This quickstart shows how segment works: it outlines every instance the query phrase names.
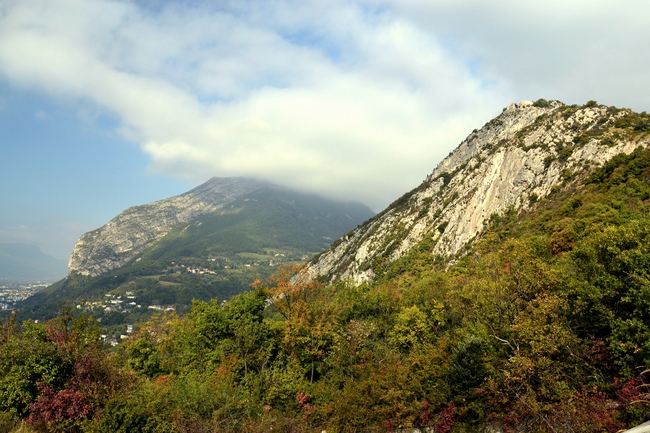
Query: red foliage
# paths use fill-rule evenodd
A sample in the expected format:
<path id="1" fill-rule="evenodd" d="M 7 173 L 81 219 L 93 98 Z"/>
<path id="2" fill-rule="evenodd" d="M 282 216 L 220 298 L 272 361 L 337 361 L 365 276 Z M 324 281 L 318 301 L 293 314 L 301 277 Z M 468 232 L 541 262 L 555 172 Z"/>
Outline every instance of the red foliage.
<path id="1" fill-rule="evenodd" d="M 59 353 L 67 359 L 75 359 L 81 355 L 98 348 L 99 346 L 98 342 L 83 341 L 86 339 L 80 336 L 76 330 L 69 330 L 66 323 L 60 323 L 56 321 L 52 321 L 46 325 L 48 337 L 57 348 Z"/>
<path id="2" fill-rule="evenodd" d="M 624 406 L 640 402 L 646 402 L 650 401 L 650 386 L 647 382 L 644 374 L 642 374 L 625 383 L 618 393 L 618 403 Z M 618 382 L 618 378 L 616 378 L 616 382 Z"/>
<path id="3" fill-rule="evenodd" d="M 66 328 L 56 323 L 48 323 L 46 326 L 48 337 L 57 348 L 58 352 L 66 358 L 74 358 L 78 348 L 78 333 L 75 331 L 70 331 Z"/>
<path id="4" fill-rule="evenodd" d="M 38 387 L 40 394 L 38 400 L 30 405 L 32 413 L 27 419 L 28 422 L 34 422 L 42 420 L 49 422 L 55 422 L 63 420 L 69 420 L 81 418 L 88 416 L 91 411 L 91 407 L 85 395 L 80 390 L 73 388 L 67 388 L 57 392 L 51 385 L 39 384 Z"/>
<path id="5" fill-rule="evenodd" d="M 427 400 L 422 400 L 420 410 L 416 415 L 414 422 L 415 425 L 421 427 L 433 425 L 434 415 L 433 409 L 430 404 Z"/>
<path id="6" fill-rule="evenodd" d="M 547 403 L 542 411 L 535 409 L 525 404 L 519 406 L 516 401 L 509 405 L 504 413 L 492 413 L 487 417 L 502 425 L 509 431 L 517 431 L 524 425 L 536 426 L 551 431 L 601 431 L 616 432 L 624 426 L 615 420 L 615 415 L 617 411 L 617 404 L 609 398 L 605 393 L 591 390 L 568 391 L 561 400 L 551 404 Z"/>
<path id="7" fill-rule="evenodd" d="M 167 375 L 161 375 L 154 379 L 154 382 L 161 385 L 169 385 L 171 382 L 171 378 Z"/>
<path id="8" fill-rule="evenodd" d="M 621 429 L 623 425 L 615 421 L 613 415 L 616 410 L 616 405 L 602 392 L 594 391 L 590 392 L 583 390 L 578 393 L 577 398 L 573 405 L 570 405 L 564 416 L 569 419 L 573 420 L 577 425 L 586 427 L 585 431 L 601 429 L 601 426 L 606 428 L 608 432 L 615 432 Z"/>
<path id="9" fill-rule="evenodd" d="M 307 402 L 310 398 L 310 395 L 302 391 L 296 395 L 296 400 L 302 412 L 308 412 L 312 411 L 315 407 L 315 406 Z"/>
<path id="10" fill-rule="evenodd" d="M 611 358 L 611 354 L 607 348 L 606 344 L 603 340 L 591 337 L 592 344 L 590 348 L 587 353 L 587 357 L 590 364 L 596 366 L 600 369 L 609 372 L 613 371 L 615 367 Z"/>
<path id="11" fill-rule="evenodd" d="M 456 421 L 456 407 L 454 402 L 450 402 L 450 403 L 440 414 L 437 422 L 434 426 L 434 430 L 438 433 L 449 433 L 451 432 Z"/>
<path id="12" fill-rule="evenodd" d="M 83 318 L 74 323 L 70 315 L 65 315 L 49 322 L 45 327 L 49 339 L 58 353 L 58 362 L 63 364 L 58 376 L 48 383 L 44 382 L 37 384 L 39 395 L 36 401 L 30 405 L 31 413 L 27 420 L 34 425 L 44 422 L 64 431 L 69 431 L 78 420 L 89 417 L 120 385 L 117 381 L 119 378 L 105 361 L 105 354 L 99 350 L 98 338 L 92 327 L 93 322 L 89 319 L 84 322 Z M 70 330 L 70 323 L 79 328 Z"/>

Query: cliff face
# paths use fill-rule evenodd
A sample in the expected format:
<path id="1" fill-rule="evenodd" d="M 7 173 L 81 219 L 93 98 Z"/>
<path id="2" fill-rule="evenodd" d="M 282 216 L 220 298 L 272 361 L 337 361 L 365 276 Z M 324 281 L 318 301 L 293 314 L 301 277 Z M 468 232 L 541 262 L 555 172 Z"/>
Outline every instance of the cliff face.
<path id="1" fill-rule="evenodd" d="M 75 245 L 69 262 L 68 269 L 70 273 L 77 272 L 84 275 L 95 276 L 124 265 L 133 259 L 140 253 L 167 234 L 176 224 L 190 221 L 200 215 L 219 209 L 240 197 L 270 185 L 246 178 L 212 178 L 207 182 L 183 194 L 144 205 L 132 207 L 121 213 L 102 227 L 82 235 Z"/>
<path id="2" fill-rule="evenodd" d="M 327 281 L 347 280 L 355 284 L 374 279 L 387 264 L 401 257 L 426 237 L 430 237 L 431 253 L 451 259 L 471 240 L 480 235 L 492 215 L 503 213 L 507 208 L 525 209 L 557 188 L 579 177 L 586 168 L 600 165 L 621 152 L 629 153 L 637 147 L 650 145 L 648 134 L 641 128 L 630 128 L 626 119 L 634 118 L 636 113 L 591 103 L 581 107 L 564 105 L 558 101 L 540 101 L 534 103 L 526 101 L 507 106 L 501 114 L 480 129 L 473 132 L 446 158 L 442 161 L 420 186 L 400 198 L 380 214 L 338 241 L 328 250 L 310 262 L 305 271 L 306 278 L 325 277 Z"/>

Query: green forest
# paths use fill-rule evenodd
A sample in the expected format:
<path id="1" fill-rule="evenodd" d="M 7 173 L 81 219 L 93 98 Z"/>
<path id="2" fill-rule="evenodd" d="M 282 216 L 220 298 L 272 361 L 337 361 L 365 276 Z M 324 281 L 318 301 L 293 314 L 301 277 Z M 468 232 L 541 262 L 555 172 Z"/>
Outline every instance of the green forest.
<path id="1" fill-rule="evenodd" d="M 19 321 L 28 319 L 44 321 L 55 317 L 62 306 L 74 307 L 81 304 L 104 326 L 133 324 L 149 318 L 152 312 L 149 306 L 169 306 L 183 314 L 189 312 L 192 299 L 207 301 L 215 297 L 224 300 L 249 289 L 253 279 L 269 277 L 280 264 L 304 260 L 328 247 L 331 241 L 373 216 L 373 212 L 362 204 L 353 202 L 335 202 L 312 195 L 266 187 L 240 197 L 224 208 L 195 217 L 191 223 L 179 223 L 162 238 L 145 249 L 125 266 L 109 270 L 96 276 L 73 272 L 63 279 L 19 303 Z M 125 296 L 128 291 L 135 296 L 140 307 L 127 306 L 126 302 L 115 308 L 106 309 L 106 296 Z"/>
<path id="2" fill-rule="evenodd" d="M 581 179 L 571 178 L 545 198 L 530 197 L 532 207 L 526 212 L 515 209 L 492 217 L 482 237 L 452 261 L 431 255 L 434 240 L 427 238 L 402 258 L 388 265 L 374 283 L 358 286 L 291 281 L 298 266 L 284 267 L 266 281 L 255 281 L 250 290 L 228 300 L 194 301 L 187 315 L 164 313 L 136 326 L 134 334 L 114 349 L 100 345 L 100 327 L 92 317 L 70 310 L 45 323 L 16 323 L 15 316 L 6 319 L 0 331 L 0 431 L 13 432 L 396 432 L 413 427 L 428 427 L 436 433 L 490 431 L 563 432 L 615 432 L 650 420 L 650 150 L 640 149 L 629 155 L 620 155 Z"/>

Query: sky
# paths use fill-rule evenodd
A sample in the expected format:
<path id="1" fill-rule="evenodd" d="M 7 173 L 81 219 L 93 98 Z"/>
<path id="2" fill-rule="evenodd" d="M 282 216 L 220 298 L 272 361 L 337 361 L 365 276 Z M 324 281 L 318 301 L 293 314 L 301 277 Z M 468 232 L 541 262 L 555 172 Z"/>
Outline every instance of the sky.
<path id="1" fill-rule="evenodd" d="M 420 183 L 474 128 L 480 128 L 511 102 L 544 98 L 579 105 L 591 101 L 650 112 L 650 3 L 646 0 L 534 0 L 232 0 L 0 0 L 0 243 L 30 243 L 56 258 L 67 259 L 78 236 L 102 225 L 127 208 L 180 194 L 214 177 L 251 176 L 336 199 L 361 201 L 377 212 Z"/>

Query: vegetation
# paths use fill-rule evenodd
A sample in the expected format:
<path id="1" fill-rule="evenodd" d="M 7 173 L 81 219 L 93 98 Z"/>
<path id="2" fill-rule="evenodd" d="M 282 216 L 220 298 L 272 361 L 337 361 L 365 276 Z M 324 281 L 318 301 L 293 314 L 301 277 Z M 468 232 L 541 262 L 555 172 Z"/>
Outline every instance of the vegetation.
<path id="1" fill-rule="evenodd" d="M 149 307 L 174 309 L 181 314 L 189 312 L 192 300 L 227 299 L 249 289 L 254 278 L 268 278 L 281 263 L 301 262 L 328 247 L 332 241 L 372 215 L 372 211 L 360 204 L 331 202 L 318 197 L 286 190 L 264 189 L 247 195 L 223 209 L 198 217 L 190 223 L 179 225 L 126 266 L 94 277 L 72 275 L 18 304 L 20 319 L 48 320 L 55 317 L 61 307 L 73 308 L 79 305 L 105 325 L 131 324 L 148 319 L 156 310 Z M 134 296 L 124 303 L 126 293 Z"/>
<path id="2" fill-rule="evenodd" d="M 533 106 L 536 107 L 541 107 L 543 108 L 548 107 L 552 104 L 550 102 L 545 99 L 544 99 L 541 98 L 535 101 L 534 100 Z"/>
<path id="3" fill-rule="evenodd" d="M 7 431 L 158 432 L 322 432 L 390 432 L 402 427 L 431 427 L 437 432 L 469 432 L 491 423 L 507 432 L 613 432 L 648 420 L 650 410 L 650 150 L 638 150 L 630 155 L 620 155 L 590 174 L 582 183 L 576 181 L 549 197 L 535 200 L 534 209 L 522 215 L 513 210 L 494 218 L 481 240 L 451 267 L 429 252 L 433 237 L 427 237 L 406 256 L 388 265 L 388 271 L 375 284 L 353 287 L 345 285 L 323 286 L 313 282 L 292 282 L 296 267 L 281 268 L 278 274 L 227 301 L 195 301 L 189 314 L 164 313 L 140 324 L 130 338 L 112 350 L 100 347 L 96 322 L 84 315 L 73 316 L 68 312 L 45 324 L 25 322 L 20 329 L 9 317 L 0 332 L 0 425 Z"/>

